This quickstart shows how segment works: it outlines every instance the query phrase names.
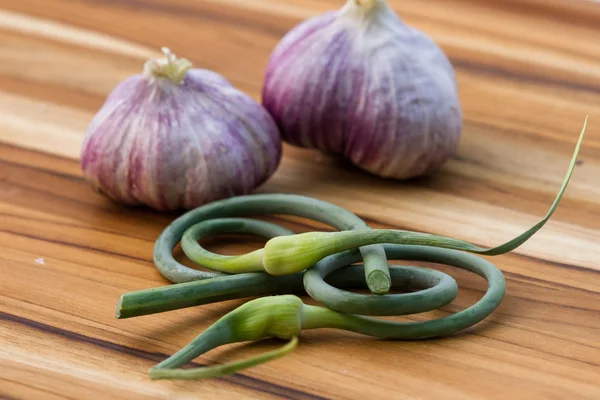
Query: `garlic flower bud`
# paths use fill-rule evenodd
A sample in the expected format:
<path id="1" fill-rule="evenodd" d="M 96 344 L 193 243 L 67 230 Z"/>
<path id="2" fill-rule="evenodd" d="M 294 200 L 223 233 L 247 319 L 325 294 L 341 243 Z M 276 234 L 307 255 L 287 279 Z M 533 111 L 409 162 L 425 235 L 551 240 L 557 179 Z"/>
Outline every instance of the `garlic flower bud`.
<path id="1" fill-rule="evenodd" d="M 267 111 L 251 98 L 233 87 L 225 78 L 211 71 L 191 68 L 191 63 L 184 59 L 177 59 L 168 49 L 164 49 L 165 59 L 150 60 L 145 64 L 143 73 L 127 78 L 114 89 L 90 124 L 83 143 L 81 162 L 85 178 L 97 189 L 118 202 L 134 205 L 143 204 L 159 210 L 191 209 L 216 200 L 249 193 L 273 174 L 279 164 L 281 156 L 281 138 L 276 125 Z"/>
<path id="2" fill-rule="evenodd" d="M 379 176 L 400 179 L 404 179 L 426 174 L 439 168 L 457 150 L 462 126 L 462 115 L 453 68 L 442 50 L 426 35 L 406 25 L 384 0 L 348 0 L 342 9 L 307 20 L 289 32 L 278 45 L 271 56 L 267 69 L 263 91 L 263 104 L 275 119 L 286 142 L 299 146 L 319 149 L 324 152 L 340 154 L 361 168 Z"/>

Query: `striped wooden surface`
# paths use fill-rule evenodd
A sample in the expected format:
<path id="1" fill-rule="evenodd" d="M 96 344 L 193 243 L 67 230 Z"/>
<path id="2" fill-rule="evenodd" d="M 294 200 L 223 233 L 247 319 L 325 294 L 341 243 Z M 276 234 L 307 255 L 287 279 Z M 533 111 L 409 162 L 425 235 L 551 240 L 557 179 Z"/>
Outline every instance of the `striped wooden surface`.
<path id="1" fill-rule="evenodd" d="M 123 292 L 167 284 L 151 265 L 153 242 L 175 215 L 119 207 L 93 192 L 82 179 L 77 159 L 84 130 L 110 90 L 122 79 L 141 70 L 142 63 L 164 45 L 200 66 L 221 72 L 237 86 L 258 98 L 267 57 L 281 36 L 298 21 L 340 5 L 342 0 L 19 0 L 0 0 L 0 397 L 14 399 L 265 398 L 358 398 L 529 399 L 600 398 L 600 46 L 600 4 L 583 0 L 399 0 L 391 1 L 406 21 L 430 34 L 447 52 L 457 68 L 466 125 L 459 152 L 434 178 L 406 183 L 383 181 L 315 152 L 286 147 L 284 161 L 275 176 L 260 191 L 304 194 L 321 198 L 352 210 L 376 227 L 393 227 L 439 233 L 487 245 L 497 244 L 527 228 L 546 211 L 558 189 L 586 113 L 590 115 L 590 127 L 572 183 L 552 222 L 517 252 L 494 259 L 508 279 L 508 296 L 498 311 L 484 323 L 451 338 L 418 342 L 387 342 L 331 330 L 303 333 L 300 347 L 293 355 L 230 377 L 199 382 L 150 382 L 146 370 L 177 350 L 224 313 L 242 302 L 234 301 L 129 320 L 115 320 L 113 309 Z M 428 318 L 464 308 L 481 296 L 485 284 L 478 278 L 444 268 L 458 279 L 461 291 L 458 299 L 446 309 L 409 318 Z M 276 343 L 268 342 L 216 351 L 196 360 L 201 364 L 226 361 L 272 348 Z M 231 254 L 260 246 L 260 242 L 213 241 L 210 248 Z M 311 223 L 287 218 L 277 220 L 301 232 L 315 227 Z"/>

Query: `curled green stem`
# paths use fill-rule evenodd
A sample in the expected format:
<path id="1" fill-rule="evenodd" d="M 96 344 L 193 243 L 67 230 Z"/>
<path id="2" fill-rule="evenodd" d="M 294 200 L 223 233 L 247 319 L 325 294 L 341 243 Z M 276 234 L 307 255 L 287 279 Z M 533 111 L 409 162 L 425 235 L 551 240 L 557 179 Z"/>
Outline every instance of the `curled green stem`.
<path id="1" fill-rule="evenodd" d="M 312 219 L 329 225 L 341 230 L 370 230 L 369 226 L 361 219 L 347 210 L 323 201 L 302 196 L 279 194 L 265 194 L 234 197 L 212 203 L 188 212 L 175 220 L 161 233 L 154 247 L 154 263 L 163 276 L 175 283 L 180 283 L 213 278 L 223 276 L 223 272 L 208 272 L 190 268 L 176 261 L 173 256 L 173 249 L 182 239 L 186 231 L 201 222 L 222 218 L 276 214 L 292 215 Z M 391 283 L 387 261 L 383 247 L 379 245 L 371 245 L 360 248 L 364 264 L 365 279 L 371 292 L 384 295 L 389 290 Z M 219 257 L 209 256 L 204 252 L 199 251 L 196 255 L 190 253 L 199 265 L 219 269 Z M 227 271 L 234 272 L 236 268 L 241 266 L 243 272 L 256 269 L 229 259 Z M 187 251 L 194 247 L 194 241 L 189 239 L 198 233 L 192 230 L 184 244 Z"/>
<path id="2" fill-rule="evenodd" d="M 517 248 L 538 231 L 550 218 L 561 200 L 572 174 L 585 131 L 584 126 L 567 173 L 560 190 L 547 215 L 538 223 L 524 233 L 502 245 L 492 248 L 482 248 L 463 241 L 430 234 L 388 230 L 328 233 L 314 233 L 276 237 L 267 242 L 263 254 L 262 264 L 268 272 L 277 275 L 293 274 L 310 267 L 303 275 L 304 288 L 312 297 L 325 303 L 329 308 L 306 305 L 296 296 L 284 295 L 261 298 L 249 302 L 227 314 L 176 354 L 154 367 L 150 373 L 152 378 L 194 379 L 221 375 L 255 365 L 289 353 L 296 347 L 297 337 L 301 330 L 324 328 L 342 329 L 381 338 L 394 339 L 421 339 L 449 335 L 479 323 L 499 306 L 505 294 L 506 286 L 503 275 L 493 264 L 473 254 L 499 255 Z M 398 257 L 403 259 L 436 262 L 468 270 L 485 278 L 489 284 L 486 293 L 478 302 L 464 310 L 445 317 L 428 321 L 406 322 L 389 321 L 348 313 L 359 295 L 331 287 L 325 280 L 328 275 L 358 260 L 361 255 L 356 249 L 381 243 L 397 243 L 372 248 L 388 254 L 383 259 Z M 204 368 L 188 371 L 176 369 L 209 350 L 229 343 L 270 338 L 292 339 L 290 343 L 279 350 L 222 366 Z M 391 315 L 385 309 L 388 296 L 377 297 L 372 296 L 365 299 L 365 306 L 361 310 L 372 315 Z M 185 218 L 176 232 L 163 237 L 162 245 L 171 250 L 175 240 L 189 225 Z M 432 297 L 418 291 L 412 299 L 424 311 L 435 303 Z M 438 282 L 432 281 L 429 290 L 441 286 L 442 276 Z M 216 224 L 236 223 L 241 221 L 215 220 Z M 225 294 L 216 292 L 213 299 Z M 390 281 L 393 282 L 394 274 L 390 274 Z M 297 275 L 291 275 L 293 283 Z M 278 208 L 271 202 L 269 207 Z M 206 254 L 200 257 L 213 257 Z M 440 296 L 449 294 L 440 292 Z"/>
<path id="3" fill-rule="evenodd" d="M 224 344 L 272 337 L 286 339 L 296 337 L 302 330 L 324 328 L 343 329 L 376 337 L 392 339 L 419 339 L 449 335 L 478 323 L 494 311 L 501 302 L 505 293 L 505 281 L 501 272 L 491 263 L 474 255 L 451 250 L 434 248 L 421 248 L 410 246 L 389 245 L 385 248 L 388 254 L 425 261 L 441 262 L 476 273 L 488 280 L 488 291 L 477 303 L 466 309 L 455 314 L 435 320 L 420 322 L 396 322 L 344 313 L 323 307 L 306 305 L 296 296 L 288 295 L 265 297 L 248 302 L 223 317 L 181 350 L 151 370 L 151 377 L 168 377 L 178 379 L 211 377 L 212 372 L 201 369 L 188 373 L 183 370 L 171 371 L 189 362 L 199 355 Z M 318 266 L 307 273 L 318 273 L 324 276 L 332 268 L 338 268 L 346 262 L 360 257 L 359 252 L 349 252 L 335 264 L 321 270 Z M 236 371 L 246 366 L 252 366 L 274 357 L 269 353 L 235 364 Z M 431 310 L 436 307 L 429 296 L 422 296 L 421 302 L 430 301 Z M 231 365 L 227 365 L 216 371 L 231 371 Z M 283 351 L 276 356 L 288 353 Z"/>
<path id="4" fill-rule="evenodd" d="M 219 277 L 207 280 L 196 281 L 131 292 L 122 295 L 118 303 L 116 313 L 117 318 L 123 319 L 168 311 L 222 301 L 258 296 L 296 293 L 303 294 L 307 292 L 314 298 L 331 308 L 346 312 L 365 315 L 402 315 L 429 311 L 443 306 L 451 302 L 458 294 L 458 286 L 452 277 L 442 272 L 430 269 L 411 266 L 390 265 L 390 274 L 393 287 L 403 293 L 380 296 L 360 294 L 338 289 L 365 289 L 364 265 L 349 265 L 361 260 L 361 255 L 358 249 L 330 256 L 315 266 L 318 275 L 300 273 L 283 276 L 273 276 L 263 273 L 249 273 Z M 410 246 L 384 245 L 387 256 L 392 259 L 413 260 L 421 260 L 419 247 L 412 251 Z M 434 261 L 444 263 L 442 258 Z M 217 225 L 220 220 L 213 220 Z"/>

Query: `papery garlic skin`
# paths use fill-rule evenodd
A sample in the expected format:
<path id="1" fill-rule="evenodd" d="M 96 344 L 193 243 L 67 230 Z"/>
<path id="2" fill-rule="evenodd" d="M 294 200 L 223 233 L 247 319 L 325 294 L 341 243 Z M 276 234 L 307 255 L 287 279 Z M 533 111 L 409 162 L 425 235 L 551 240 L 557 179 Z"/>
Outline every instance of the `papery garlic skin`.
<path id="1" fill-rule="evenodd" d="M 320 149 L 325 152 L 341 154 L 363 169 L 383 177 L 402 179 L 423 175 L 436 170 L 456 152 L 462 128 L 462 116 L 454 70 L 444 52 L 426 35 L 406 25 L 384 0 L 349 0 L 343 8 L 308 20 L 291 30 L 276 47 L 268 63 L 262 95 L 263 104 L 275 119 L 285 141 L 298 146 Z"/>
<path id="2" fill-rule="evenodd" d="M 281 157 L 281 138 L 274 120 L 261 105 L 234 87 L 223 77 L 211 71 L 199 69 L 186 69 L 178 80 L 178 72 L 171 77 L 159 75 L 155 64 L 147 64 L 145 73 L 127 78 L 114 89 L 90 124 L 83 143 L 81 160 L 84 176 L 93 186 L 118 202 L 133 205 L 143 204 L 159 210 L 191 209 L 216 200 L 249 193 L 271 176 L 278 167 Z"/>

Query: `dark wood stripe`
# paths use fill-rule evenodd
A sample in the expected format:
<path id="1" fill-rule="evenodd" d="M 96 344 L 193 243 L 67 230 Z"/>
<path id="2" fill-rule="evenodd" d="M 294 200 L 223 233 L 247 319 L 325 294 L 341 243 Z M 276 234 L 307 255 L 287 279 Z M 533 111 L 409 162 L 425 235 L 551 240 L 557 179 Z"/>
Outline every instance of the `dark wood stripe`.
<path id="1" fill-rule="evenodd" d="M 518 253 L 517 257 L 534 261 L 547 264 L 552 266 L 576 271 L 580 271 L 596 275 L 600 275 L 600 271 L 593 269 L 572 264 L 568 264 L 554 261 L 532 256 L 519 254 Z"/>
<path id="2" fill-rule="evenodd" d="M 111 211 L 116 214 L 116 211 L 114 205 L 108 204 L 104 207 L 102 204 L 83 201 L 74 196 L 72 197 L 65 196 L 58 193 L 46 190 L 41 188 L 30 186 L 12 181 L 7 180 L 0 177 L 0 182 L 4 181 L 12 186 L 18 187 L 35 193 L 39 193 L 45 195 L 64 201 L 88 207 L 92 207 L 97 210 L 99 208 L 105 211 Z M 6 163 L 2 160 L 0 160 L 0 170 L 2 168 L 1 164 Z M 52 175 L 51 173 L 41 172 L 41 174 L 48 175 Z M 17 167 L 26 170 L 31 168 L 25 167 Z"/>
<path id="3" fill-rule="evenodd" d="M 599 367 L 600 364 L 586 361 L 558 354 L 540 350 L 532 347 L 525 346 L 516 342 L 498 338 L 499 337 L 485 336 L 489 339 L 500 342 L 516 346 L 525 349 L 560 358 L 567 360 L 578 362 L 595 367 Z M 579 343 L 577 344 L 584 345 Z"/>
<path id="4" fill-rule="evenodd" d="M 274 36 L 282 37 L 298 19 L 290 19 L 279 16 L 276 19 L 271 16 L 258 13 L 253 13 L 253 18 L 249 18 L 245 14 L 244 10 L 238 11 L 233 7 L 219 4 L 208 4 L 192 3 L 198 5 L 198 7 L 188 7 L 178 4 L 173 4 L 169 2 L 151 2 L 140 0 L 104 0 L 104 3 L 112 4 L 115 8 L 130 9 L 155 13 L 171 15 L 179 19 L 183 18 L 207 21 L 211 23 L 219 23 L 220 25 L 236 27 L 243 27 L 249 30 L 263 33 Z M 96 0 L 79 0 L 88 3 L 94 3 Z"/>
<path id="5" fill-rule="evenodd" d="M 89 92 L 77 87 L 71 87 L 67 88 L 51 82 L 29 81 L 16 76 L 12 76 L 0 75 L 0 87 L 2 87 L 2 91 L 55 104 L 70 107 L 75 103 L 78 109 L 96 113 L 101 106 L 106 96 L 104 95 Z"/>
<path id="6" fill-rule="evenodd" d="M 11 396 L 10 396 L 6 394 L 0 393 L 0 399 L 5 400 L 30 400 L 28 399 L 19 398 Z M 1 377 L 0 380 L 3 380 Z"/>
<path id="7" fill-rule="evenodd" d="M 530 350 L 543 354 L 563 359 L 577 362 L 596 367 L 600 365 L 597 364 L 563 355 L 541 350 L 536 348 L 523 345 L 519 343 L 503 339 L 494 336 L 482 335 L 481 336 L 491 340 L 507 344 L 516 346 L 523 349 Z M 585 344 L 577 343 L 578 345 L 586 346 Z M 461 350 L 469 352 L 469 349 L 463 349 Z M 470 352 L 473 354 L 477 355 L 477 352 Z M 491 321 L 490 322 L 495 324 L 497 322 Z"/>
<path id="8" fill-rule="evenodd" d="M 450 55 L 450 59 L 452 63 L 457 70 L 463 70 L 472 73 L 478 73 L 486 76 L 497 77 L 525 83 L 532 83 L 543 86 L 567 89 L 580 92 L 600 94 L 600 86 L 594 83 L 594 79 L 589 79 L 587 83 L 581 83 L 571 80 L 546 77 L 532 73 L 527 73 L 522 70 L 512 69 L 508 69 L 501 66 L 495 66 L 473 61 L 472 59 L 460 58 Z"/>
<path id="9" fill-rule="evenodd" d="M 6 378 L 0 378 L 0 381 L 4 380 L 4 381 L 19 385 L 36 391 L 46 393 L 52 395 L 61 397 L 65 399 L 78 400 L 78 399 L 71 397 L 69 397 L 61 393 L 50 391 L 44 388 L 38 387 L 24 383 L 25 382 L 11 380 Z M 0 398 L 5 399 L 3 398 L 14 399 L 14 397 L 1 397 L 2 395 L 0 394 Z"/>
<path id="10" fill-rule="evenodd" d="M 0 212 L 0 216 L 1 216 L 44 224 L 54 225 L 59 226 L 76 228 L 84 230 L 92 230 L 96 232 L 119 235 L 119 236 L 128 238 L 148 242 L 154 242 L 156 239 L 151 239 L 146 237 L 133 235 L 120 231 L 105 229 L 98 227 L 93 228 L 93 229 L 88 226 L 74 224 L 70 223 L 47 220 L 37 218 L 27 217 L 17 215 L 8 213 Z"/>
<path id="11" fill-rule="evenodd" d="M 26 326 L 33 329 L 49 334 L 61 337 L 71 341 L 83 343 L 91 345 L 107 350 L 129 355 L 138 358 L 152 361 L 157 363 L 169 357 L 165 354 L 156 352 L 149 352 L 118 344 L 108 341 L 87 336 L 18 316 L 0 311 L 0 320 L 6 321 Z M 288 399 L 311 400 L 324 400 L 326 398 L 288 387 L 245 375 L 237 373 L 230 376 L 221 378 L 216 378 L 236 385 Z M 193 362 L 189 366 L 196 367 L 203 367 L 207 365 Z"/>
<path id="12" fill-rule="evenodd" d="M 598 18 L 600 18 L 600 10 L 597 5 L 587 1 L 537 0 L 503 0 L 493 2 L 494 9 L 495 8 L 507 11 L 512 14 L 529 15 L 534 15 L 542 19 L 548 19 L 570 24 L 579 27 L 589 27 L 595 29 L 598 27 Z M 481 3 L 489 7 L 490 0 L 469 0 L 475 3 Z"/>
<path id="13" fill-rule="evenodd" d="M 68 205 L 62 204 L 60 209 L 56 210 L 56 204 L 51 204 L 55 207 L 36 207 L 36 210 L 50 211 L 60 215 L 73 216 L 72 209 L 73 206 L 80 206 L 86 209 L 92 209 L 97 214 L 101 212 L 106 214 L 111 218 L 121 219 L 126 218 L 133 220 L 137 218 L 147 220 L 165 227 L 183 212 L 168 212 L 162 213 L 142 206 L 136 207 L 130 207 L 108 201 L 97 200 L 96 202 L 79 201 L 77 197 L 67 197 L 54 192 L 13 182 L 8 182 L 9 185 L 23 189 L 23 190 L 47 196 L 59 202 L 63 202 L 72 203 Z M 35 199 L 42 200 L 39 196 L 35 196 Z M 4 181 L 0 177 L 0 182 Z M 86 189 L 92 190 L 90 187 Z M 21 202 L 17 204 L 23 205 Z M 123 214 L 127 211 L 127 215 Z"/>
<path id="14" fill-rule="evenodd" d="M 494 133 L 499 136 L 501 135 L 504 140 L 511 138 L 519 139 L 528 134 L 527 140 L 537 144 L 539 139 L 543 139 L 549 144 L 554 144 L 562 150 L 568 149 L 565 151 L 564 168 L 565 174 L 572 154 L 570 153 L 575 147 L 580 129 L 583 127 L 583 117 L 581 120 L 581 125 L 576 125 L 576 130 L 571 134 L 566 134 L 562 131 L 558 130 L 553 127 L 543 127 L 544 132 L 554 132 L 553 136 L 535 133 L 529 134 L 524 131 L 508 127 L 503 127 L 471 117 L 466 117 L 463 121 L 471 128 L 478 128 L 486 132 Z M 578 158 L 582 158 L 584 154 L 589 155 L 600 155 L 600 142 L 596 142 L 591 138 L 586 137 L 585 143 L 580 152 Z M 455 155 L 454 158 L 483 168 L 490 169 L 491 165 L 482 163 L 481 161 L 468 158 L 462 155 Z M 523 124 L 527 122 L 513 117 L 512 120 Z"/>
<path id="15" fill-rule="evenodd" d="M 522 283 L 526 283 L 540 287 L 547 288 L 545 289 L 558 288 L 568 290 L 574 290 L 592 295 L 599 295 L 600 292 L 587 289 L 583 288 L 576 287 L 569 285 L 553 281 L 547 281 L 542 279 L 524 275 L 512 272 L 503 271 L 503 274 L 507 277 L 509 277 Z M 596 311 L 596 310 L 581 308 L 581 310 L 592 311 Z"/>
<path id="16" fill-rule="evenodd" d="M 85 182 L 83 176 L 79 175 L 71 175 L 49 169 L 43 168 L 28 164 L 19 163 L 3 159 L 0 162 L 3 164 L 10 166 L 27 169 L 32 171 L 49 175 L 53 176 L 58 178 L 80 183 Z M 13 145 L 2 143 L 2 145 L 16 150 L 17 151 L 23 151 L 23 149 Z M 29 150 L 30 152 L 35 153 L 40 153 L 33 150 Z M 74 163 L 77 160 L 68 160 Z M 62 158 L 64 157 L 54 156 L 57 158 Z"/>
<path id="17" fill-rule="evenodd" d="M 0 229 L 0 232 L 6 233 L 27 238 L 32 239 L 44 241 L 50 243 L 58 244 L 67 246 L 92 251 L 136 261 L 140 261 L 146 263 L 152 263 L 154 258 L 143 258 L 106 250 L 89 246 L 53 239 L 45 238 L 21 232 L 12 231 L 7 229 Z"/>

